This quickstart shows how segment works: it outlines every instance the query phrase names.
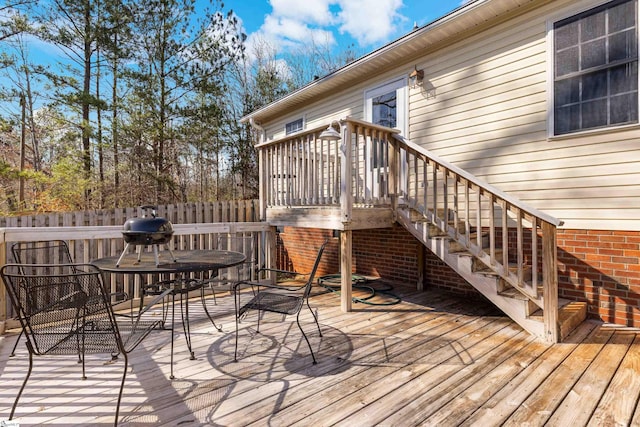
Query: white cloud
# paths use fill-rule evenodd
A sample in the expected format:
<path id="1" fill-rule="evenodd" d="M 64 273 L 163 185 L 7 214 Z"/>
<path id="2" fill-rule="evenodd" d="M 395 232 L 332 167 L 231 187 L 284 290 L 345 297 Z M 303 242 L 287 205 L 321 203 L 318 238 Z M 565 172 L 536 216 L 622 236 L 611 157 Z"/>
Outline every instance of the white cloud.
<path id="1" fill-rule="evenodd" d="M 330 25 L 332 20 L 332 16 L 328 8 L 332 2 L 331 0 L 269 0 L 273 9 L 271 16 L 280 17 L 291 18 L 307 24 Z"/>
<path id="2" fill-rule="evenodd" d="M 267 41 L 280 51 L 287 50 L 306 45 L 311 41 L 325 45 L 333 45 L 337 42 L 333 32 L 338 31 L 342 34 L 347 34 L 357 41 L 361 47 L 370 47 L 388 41 L 394 34 L 400 24 L 408 19 L 398 12 L 403 5 L 403 0 L 269 0 L 273 11 L 266 16 L 263 24 L 257 32 L 249 35 L 247 44 L 251 45 L 253 40 Z"/>
<path id="3" fill-rule="evenodd" d="M 395 31 L 397 23 L 407 19 L 397 12 L 403 5 L 402 0 L 341 0 L 340 5 L 342 10 L 338 14 L 340 25 L 340 30 L 349 34 L 358 41 L 360 45 L 365 46 L 386 41 L 392 34 Z"/>

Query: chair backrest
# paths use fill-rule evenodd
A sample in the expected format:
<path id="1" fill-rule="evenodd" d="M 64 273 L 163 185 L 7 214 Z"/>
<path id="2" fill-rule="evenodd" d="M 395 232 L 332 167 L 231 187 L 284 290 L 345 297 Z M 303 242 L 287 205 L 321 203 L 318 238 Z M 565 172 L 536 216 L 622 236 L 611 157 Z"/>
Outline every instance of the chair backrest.
<path id="1" fill-rule="evenodd" d="M 0 270 L 0 274 L 5 284 L 13 306 L 17 313 L 27 338 L 27 345 L 31 353 L 41 354 L 111 353 L 118 350 L 122 345 L 112 309 L 108 299 L 100 271 L 88 264 L 7 264 Z"/>
<path id="2" fill-rule="evenodd" d="M 73 260 L 71 256 L 69 248 L 66 242 L 62 240 L 52 240 L 48 241 L 34 241 L 16 242 L 11 247 L 11 251 L 16 264 L 21 264 L 26 265 L 37 264 L 42 265 L 73 264 Z M 29 267 L 24 266 L 27 270 L 23 271 L 28 272 Z"/>
<path id="3" fill-rule="evenodd" d="M 320 247 L 317 254 L 312 270 L 309 274 L 308 282 L 306 284 L 304 295 L 307 298 L 311 290 L 321 258 L 327 244 L 328 244 L 328 240 L 325 240 L 323 244 Z"/>
<path id="4" fill-rule="evenodd" d="M 216 249 L 240 252 L 244 254 L 246 258 L 244 262 L 238 266 L 220 270 L 218 274 L 219 279 L 226 280 L 253 280 L 257 270 L 257 246 L 256 242 L 257 236 L 253 235 L 221 235 L 218 239 Z"/>

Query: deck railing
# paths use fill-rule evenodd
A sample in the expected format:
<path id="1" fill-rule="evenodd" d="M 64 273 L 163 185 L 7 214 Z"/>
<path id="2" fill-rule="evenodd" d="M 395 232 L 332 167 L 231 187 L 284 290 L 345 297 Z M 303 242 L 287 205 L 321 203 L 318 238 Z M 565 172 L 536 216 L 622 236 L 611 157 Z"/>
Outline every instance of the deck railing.
<path id="1" fill-rule="evenodd" d="M 10 249 L 13 242 L 45 240 L 63 240 L 68 243 L 73 260 L 77 263 L 88 263 L 97 258 L 120 255 L 125 247 L 122 235 L 122 226 L 77 226 L 75 227 L 18 227 L 0 228 L 0 267 L 6 263 L 14 262 Z M 170 245 L 172 250 L 216 249 L 219 242 L 228 237 L 251 237 L 253 242 L 252 252 L 254 257 L 252 261 L 257 266 L 275 266 L 275 232 L 266 222 L 230 222 L 228 223 L 209 223 L 173 224 L 174 232 Z M 135 299 L 140 298 L 138 282 L 141 278 L 137 276 L 127 275 L 107 275 L 112 292 L 124 290 Z M 12 314 L 4 284 L 0 280 L 0 322 L 11 318 Z M 37 262 L 46 263 L 47 259 L 37 260 Z M 144 250 L 152 250 L 149 246 Z"/>
<path id="2" fill-rule="evenodd" d="M 261 177 L 261 210 L 264 217 L 267 208 L 330 206 L 340 208 L 343 224 L 350 221 L 353 208 L 388 206 L 392 209 L 407 208 L 416 214 L 416 221 L 426 221 L 457 242 L 488 270 L 544 308 L 545 322 L 549 340 L 557 340 L 556 322 L 557 310 L 557 274 L 556 229 L 560 221 L 506 194 L 400 136 L 398 131 L 347 117 L 339 123 L 340 140 L 330 140 L 321 138 L 325 126 L 259 145 Z"/>
<path id="3" fill-rule="evenodd" d="M 328 127 L 324 126 L 258 145 L 260 160 L 262 215 L 266 208 L 331 206 L 349 209 L 352 205 L 361 206 L 374 206 L 389 205 L 391 193 L 389 189 L 395 176 L 393 169 L 393 153 L 389 151 L 391 136 L 399 131 L 383 127 L 348 119 L 341 126 L 342 140 L 333 140 L 322 138 L 321 134 Z"/>

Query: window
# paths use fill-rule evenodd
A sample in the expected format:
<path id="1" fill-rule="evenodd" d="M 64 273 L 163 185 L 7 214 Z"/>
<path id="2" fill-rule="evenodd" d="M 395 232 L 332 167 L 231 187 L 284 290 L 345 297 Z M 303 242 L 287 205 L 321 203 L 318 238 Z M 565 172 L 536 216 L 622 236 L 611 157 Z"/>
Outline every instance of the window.
<path id="1" fill-rule="evenodd" d="M 617 0 L 555 23 L 553 28 L 554 52 L 554 135 L 560 135 L 578 131 L 638 122 L 638 48 L 636 0 Z"/>
<path id="2" fill-rule="evenodd" d="M 395 129 L 397 121 L 397 100 L 396 91 L 394 90 L 389 92 L 372 98 L 372 122 L 384 126 Z"/>
<path id="3" fill-rule="evenodd" d="M 400 129 L 402 134 L 404 134 L 405 123 L 406 97 L 405 93 L 407 81 L 403 78 L 385 84 L 367 91 L 365 94 L 365 103 L 366 119 L 373 123 L 387 127 Z M 388 166 L 388 162 L 387 153 L 380 149 L 380 146 L 377 140 L 373 140 L 371 149 L 372 153 L 371 159 L 373 168 L 382 168 Z"/>
<path id="4" fill-rule="evenodd" d="M 285 124 L 285 131 L 286 135 L 288 135 L 302 130 L 303 128 L 303 120 L 304 119 L 300 118 L 296 120 Z"/>

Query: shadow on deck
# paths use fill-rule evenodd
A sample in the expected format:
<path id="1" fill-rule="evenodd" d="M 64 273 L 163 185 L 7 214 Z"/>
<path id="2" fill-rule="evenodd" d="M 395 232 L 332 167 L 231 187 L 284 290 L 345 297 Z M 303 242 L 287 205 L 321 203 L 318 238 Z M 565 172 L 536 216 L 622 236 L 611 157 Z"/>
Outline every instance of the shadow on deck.
<path id="1" fill-rule="evenodd" d="M 355 304 L 353 313 L 341 313 L 338 296 L 318 287 L 310 302 L 319 314 L 324 337 L 319 337 L 306 308 L 302 319 L 320 363 L 312 366 L 310 354 L 294 322 L 280 323 L 277 315 L 265 315 L 258 335 L 253 313 L 241 324 L 239 361 L 233 362 L 234 335 L 233 300 L 227 296 L 208 302 L 224 329 L 218 333 L 205 318 L 199 301 L 193 301 L 190 309 L 194 318 L 192 336 L 196 360 L 190 360 L 183 338 L 177 336 L 175 380 L 169 380 L 170 335 L 165 330 L 154 333 L 132 359 L 121 408 L 121 426 L 284 425 L 436 425 L 441 426 L 456 425 L 631 425 L 640 423 L 640 411 L 636 410 L 640 393 L 640 336 L 637 331 L 585 321 L 563 344 L 550 345 L 537 340 L 487 303 L 467 301 L 437 292 L 400 288 L 393 289 L 402 302 L 392 305 Z M 88 359 L 88 380 L 81 381 L 79 367 L 72 358 L 48 362 L 36 359 L 34 372 L 22 398 L 15 422 L 22 426 L 111 425 L 121 366 L 107 364 L 108 357 Z M 27 368 L 26 350 L 21 345 L 15 358 L 8 357 L 17 334 L 0 336 L 0 421 L 5 421 Z"/>

